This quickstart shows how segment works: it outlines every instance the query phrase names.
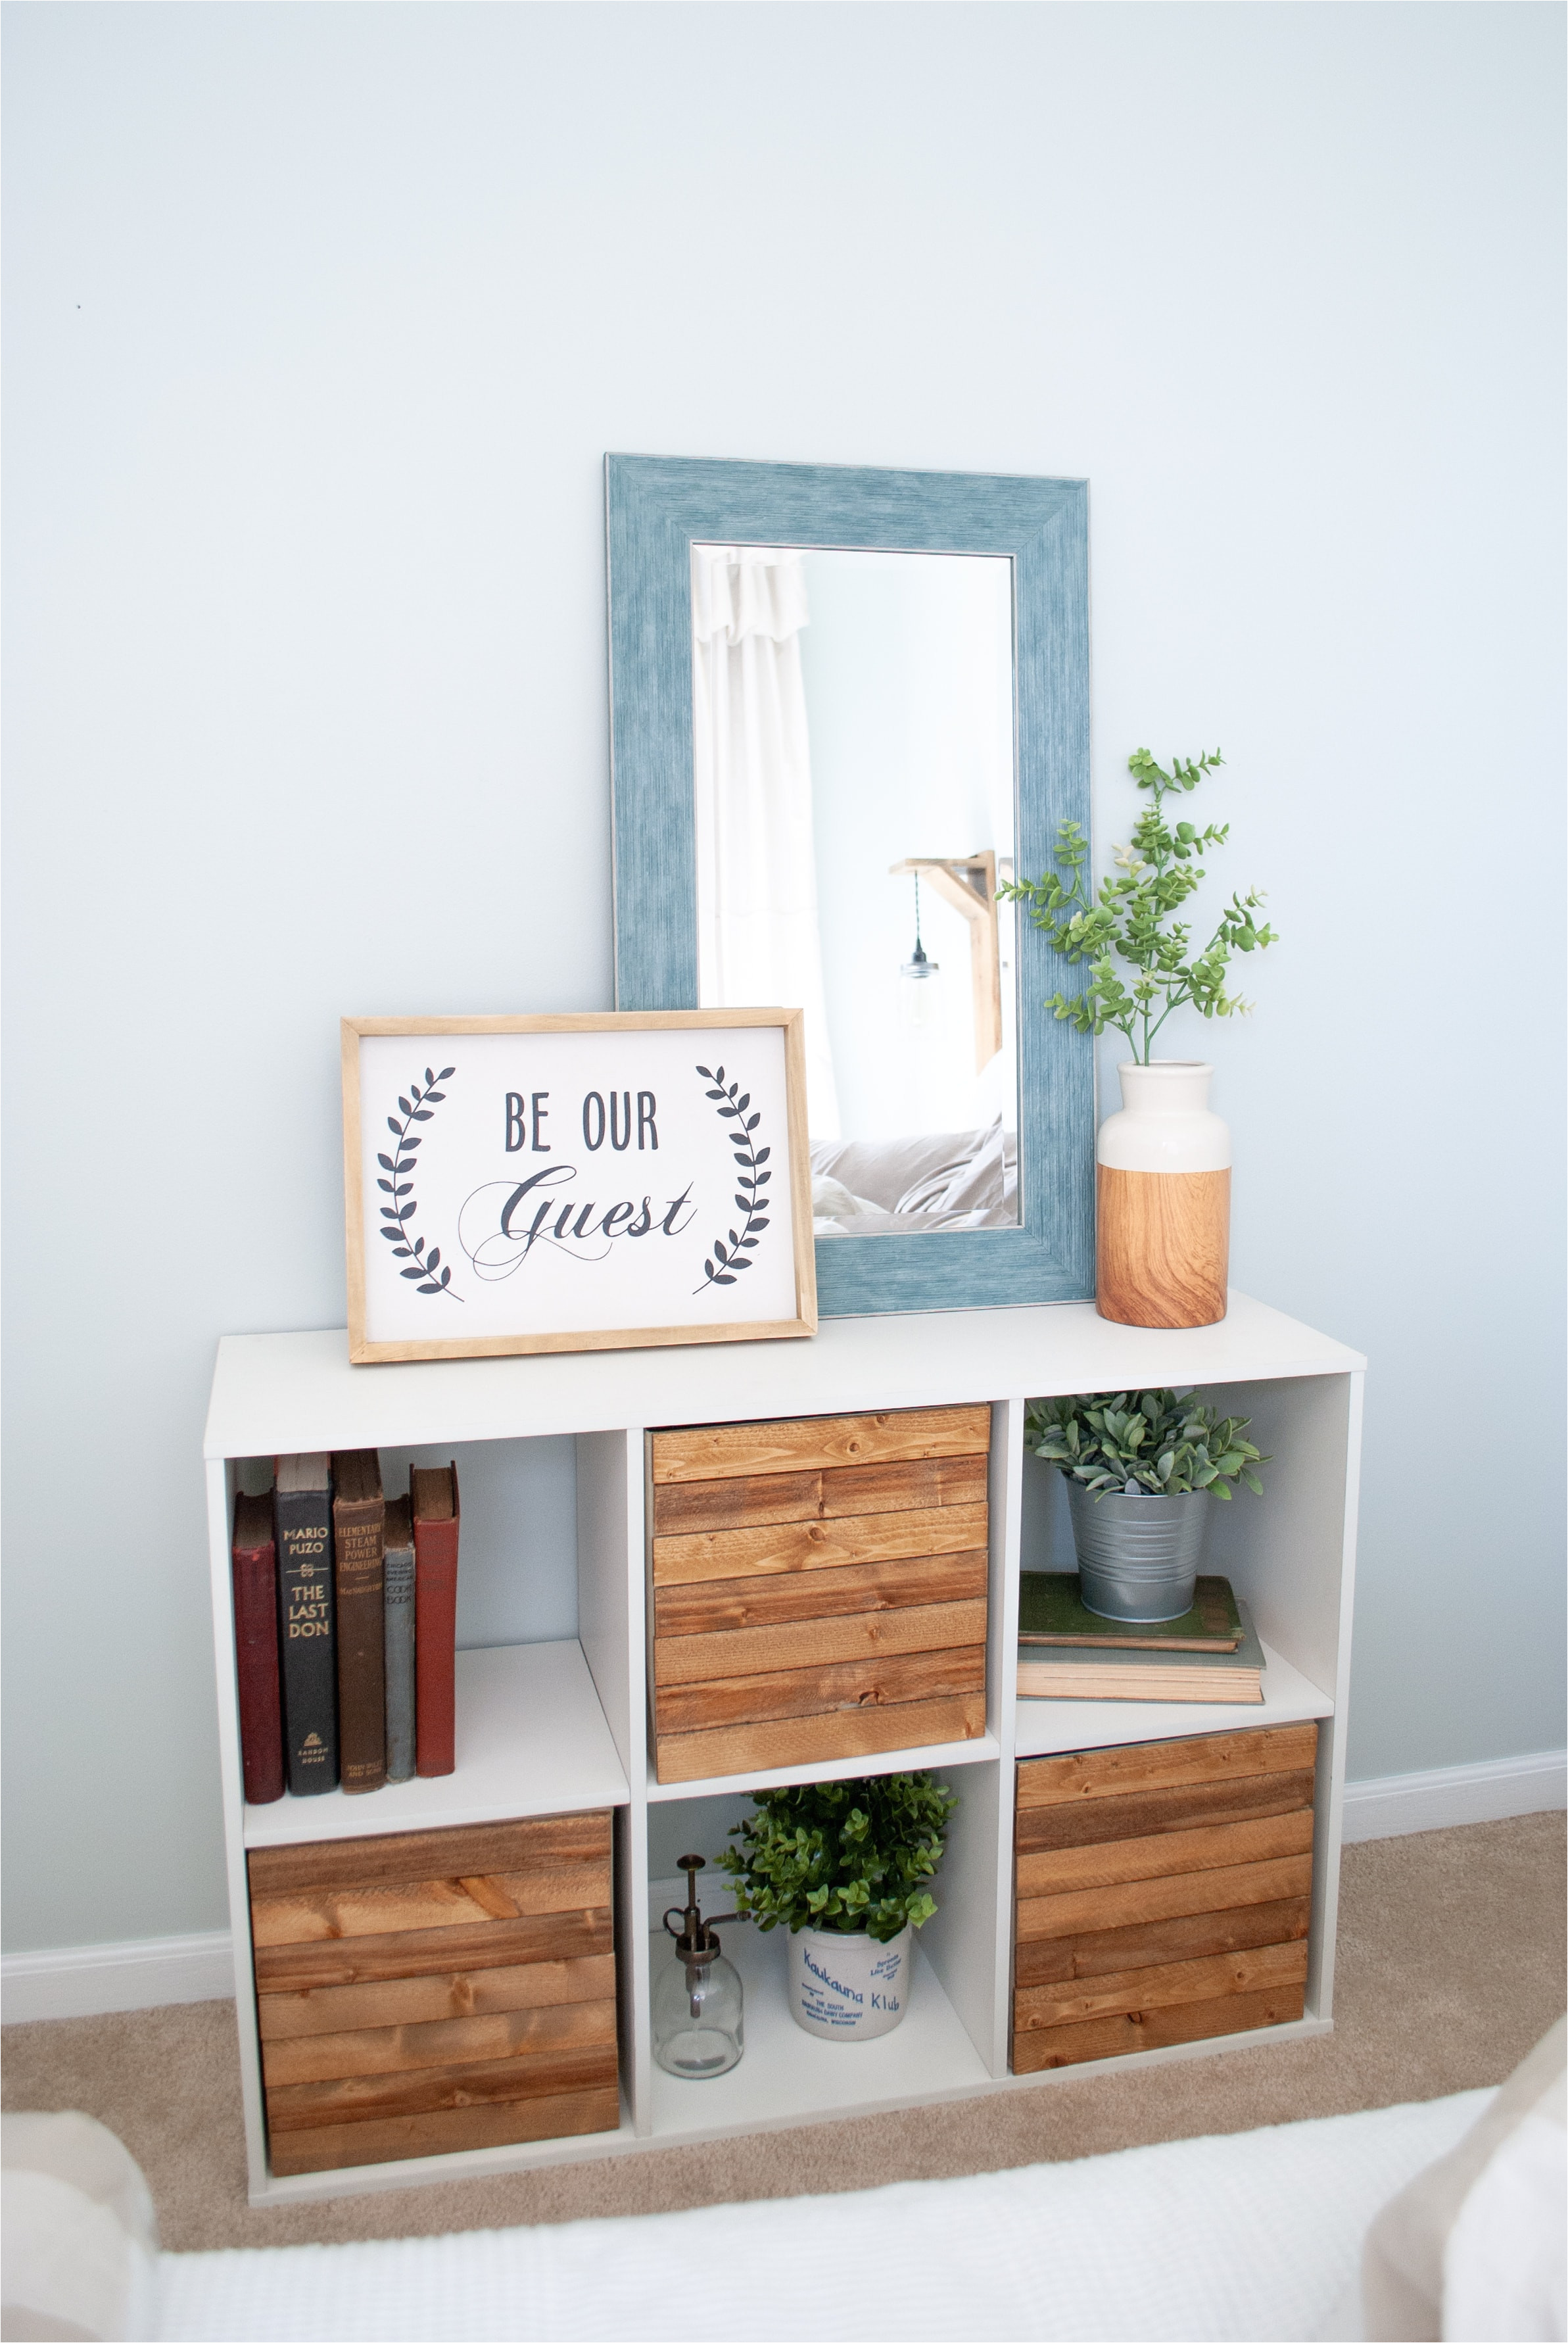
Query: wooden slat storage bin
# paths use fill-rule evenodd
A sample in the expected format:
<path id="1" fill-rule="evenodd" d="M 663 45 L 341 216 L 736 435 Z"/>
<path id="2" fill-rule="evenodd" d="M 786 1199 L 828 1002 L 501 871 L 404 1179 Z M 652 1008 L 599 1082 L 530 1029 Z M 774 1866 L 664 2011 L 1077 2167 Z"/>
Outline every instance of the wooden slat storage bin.
<path id="1" fill-rule="evenodd" d="M 671 1783 L 980 1736 L 985 1726 L 990 1407 L 975 1405 L 700 1427 L 650 1433 L 653 1704 L 658 1779 Z"/>
<path id="2" fill-rule="evenodd" d="M 246 1861 L 271 2167 L 282 2176 L 618 2127 L 619 2117 L 608 1809 L 550 1817 L 251 1851 Z"/>
<path id="3" fill-rule="evenodd" d="M 1303 2016 L 1311 1895 L 1316 1724 L 1303 1724 L 1101 1749 L 1019 1763 L 1018 1773 L 1012 2068 L 1021 2074 L 1282 2023 Z"/>

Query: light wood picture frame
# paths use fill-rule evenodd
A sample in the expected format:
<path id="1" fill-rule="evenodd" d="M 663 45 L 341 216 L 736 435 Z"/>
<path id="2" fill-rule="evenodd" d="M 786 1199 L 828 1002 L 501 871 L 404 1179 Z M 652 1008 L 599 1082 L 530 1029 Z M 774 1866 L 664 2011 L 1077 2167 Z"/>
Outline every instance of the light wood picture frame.
<path id="1" fill-rule="evenodd" d="M 818 1324 L 801 1011 L 783 1007 L 536 1016 L 343 1018 L 341 1025 L 349 1356 L 354 1364 L 810 1336 Z"/>

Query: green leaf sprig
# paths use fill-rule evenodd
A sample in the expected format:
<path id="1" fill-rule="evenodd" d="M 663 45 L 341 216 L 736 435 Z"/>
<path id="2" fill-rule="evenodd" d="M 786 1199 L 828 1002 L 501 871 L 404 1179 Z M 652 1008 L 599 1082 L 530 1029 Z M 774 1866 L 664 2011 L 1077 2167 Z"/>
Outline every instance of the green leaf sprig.
<path id="1" fill-rule="evenodd" d="M 1261 1496 L 1262 1483 L 1253 1467 L 1271 1461 L 1244 1437 L 1251 1420 L 1223 1417 L 1191 1393 L 1181 1398 L 1171 1389 L 1133 1393 L 1064 1396 L 1033 1403 L 1026 1413 L 1026 1433 L 1035 1454 L 1085 1485 L 1092 1493 L 1179 1494 L 1204 1492 L 1229 1502 L 1236 1480 Z"/>
<path id="2" fill-rule="evenodd" d="M 1119 873 L 1102 880 L 1097 898 L 1091 898 L 1087 870 L 1089 842 L 1076 820 L 1060 823 L 1053 859 L 1059 868 L 1037 880 L 1010 882 L 998 894 L 1028 904 L 1031 921 L 1070 965 L 1089 964 L 1086 989 L 1071 997 L 1059 991 L 1043 1004 L 1079 1031 L 1100 1035 L 1108 1026 L 1124 1034 L 1138 1063 L 1150 1063 L 1153 1040 L 1174 1010 L 1189 1003 L 1206 1018 L 1244 1013 L 1253 1005 L 1226 989 L 1231 955 L 1266 949 L 1277 933 L 1252 918 L 1265 899 L 1257 889 L 1232 897 L 1207 945 L 1194 950 L 1190 925 L 1173 917 L 1207 875 L 1198 856 L 1226 842 L 1230 826 L 1166 821 L 1162 805 L 1172 792 L 1191 793 L 1223 760 L 1219 750 L 1162 769 L 1141 748 L 1129 759 L 1129 771 L 1153 800 L 1138 817 L 1129 846 L 1112 849 Z M 1113 954 L 1136 971 L 1129 983 L 1118 973 Z"/>
<path id="3" fill-rule="evenodd" d="M 783 1923 L 794 1933 L 807 1926 L 891 1940 L 908 1926 L 919 1928 L 938 1908 L 928 1886 L 944 1855 L 947 1825 L 959 1799 L 927 1772 L 790 1786 L 755 1794 L 755 1812 L 728 1834 L 740 1845 L 723 1849 L 716 1864 L 732 1878 L 735 1909 L 765 1932 Z"/>

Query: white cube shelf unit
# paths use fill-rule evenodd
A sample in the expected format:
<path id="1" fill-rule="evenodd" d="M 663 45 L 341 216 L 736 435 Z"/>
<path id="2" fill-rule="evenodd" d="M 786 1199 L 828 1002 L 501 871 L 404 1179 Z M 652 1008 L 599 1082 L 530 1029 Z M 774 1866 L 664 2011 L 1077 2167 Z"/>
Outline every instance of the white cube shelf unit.
<path id="1" fill-rule="evenodd" d="M 813 1341 L 353 1368 L 343 1332 L 227 1337 L 220 1345 L 206 1436 L 224 1805 L 252 2202 L 282 2202 L 588 2158 L 991 2092 L 1327 2031 L 1331 2022 L 1362 1371 L 1357 1353 L 1235 1292 L 1222 1324 L 1188 1331 L 1139 1331 L 1101 1320 L 1089 1305 L 826 1321 Z M 984 1403 L 992 1405 L 987 1729 L 967 1742 L 678 1785 L 657 1783 L 649 1750 L 645 1432 L 657 1427 Z M 268 2168 L 248 1917 L 246 1851 L 613 1806 L 622 2109 L 618 2130 L 281 2177 Z M 297 1451 L 437 1449 L 483 1473 L 479 1444 L 566 1439 L 576 1443 L 576 1636 L 520 1637 L 458 1654 L 457 1772 L 348 1799 L 341 1792 L 247 1807 L 242 1797 L 229 1553 L 233 1502 L 247 1462 Z M 1025 2076 L 1009 2072 L 1015 1761 L 1039 1755 L 1294 1723 L 1320 1720 L 1310 1966 L 1303 2017 L 1277 2026 Z M 794 2027 L 782 2001 L 782 1941 L 735 1924 L 726 1939 L 748 1983 L 746 2057 L 725 2077 L 682 2084 L 654 2067 L 650 2040 L 650 1906 L 670 1899 L 648 1875 L 650 1811 L 669 1799 L 728 1801 L 701 1852 L 715 1855 L 736 1794 L 789 1781 L 905 1770 L 938 1767 L 960 1794 L 933 1919 L 920 1933 L 910 2016 L 892 2035 L 859 2046 L 818 2042 Z M 1017 1701 L 1015 1663 L 1020 1567 L 1072 1567 L 1057 1476 L 1025 1456 L 1023 1408 L 1034 1396 L 1195 1384 L 1253 1422 L 1256 1443 L 1272 1456 L 1262 1497 L 1214 1507 L 1206 1566 L 1224 1570 L 1251 1607 L 1267 1658 L 1263 1706 Z M 531 1522 L 498 1523 L 492 1508 L 487 1572 L 528 1574 L 544 1566 Z M 570 1587 L 570 1556 L 554 1554 L 555 1585 Z"/>

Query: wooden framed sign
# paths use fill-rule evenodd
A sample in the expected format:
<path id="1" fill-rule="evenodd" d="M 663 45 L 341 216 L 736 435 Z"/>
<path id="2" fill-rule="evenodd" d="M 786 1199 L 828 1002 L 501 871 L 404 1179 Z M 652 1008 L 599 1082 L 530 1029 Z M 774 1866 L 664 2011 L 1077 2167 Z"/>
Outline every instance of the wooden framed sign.
<path id="1" fill-rule="evenodd" d="M 749 1009 L 558 1016 L 342 1020 L 342 1053 L 350 1359 L 356 1363 L 810 1335 L 818 1324 L 800 1011 Z"/>

